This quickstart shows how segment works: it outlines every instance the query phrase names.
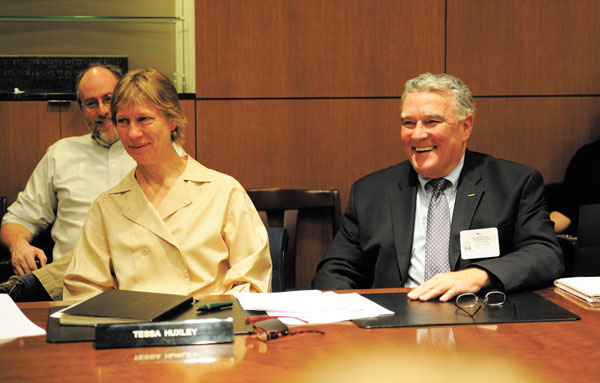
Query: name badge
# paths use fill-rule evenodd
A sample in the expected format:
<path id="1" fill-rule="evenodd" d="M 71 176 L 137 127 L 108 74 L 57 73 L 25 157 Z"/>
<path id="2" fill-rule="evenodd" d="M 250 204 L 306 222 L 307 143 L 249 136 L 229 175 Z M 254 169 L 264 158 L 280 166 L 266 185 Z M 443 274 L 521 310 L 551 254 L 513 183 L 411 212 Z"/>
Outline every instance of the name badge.
<path id="1" fill-rule="evenodd" d="M 460 232 L 461 258 L 464 259 L 473 259 L 497 257 L 500 255 L 498 234 L 498 230 L 495 228 L 487 228 L 471 230 L 465 230 Z"/>

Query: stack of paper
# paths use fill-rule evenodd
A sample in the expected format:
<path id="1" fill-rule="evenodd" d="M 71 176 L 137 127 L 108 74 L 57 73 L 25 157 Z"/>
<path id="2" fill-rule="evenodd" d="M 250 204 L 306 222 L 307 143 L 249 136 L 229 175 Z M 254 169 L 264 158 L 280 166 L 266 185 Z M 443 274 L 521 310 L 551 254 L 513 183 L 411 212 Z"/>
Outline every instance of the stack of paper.
<path id="1" fill-rule="evenodd" d="M 320 324 L 372 317 L 395 313 L 356 293 L 340 294 L 332 292 L 323 292 L 315 290 L 298 291 L 260 294 L 252 293 L 234 293 L 244 310 L 253 310 L 266 311 L 268 315 L 279 317 L 281 321 L 287 324 Z"/>
<path id="2" fill-rule="evenodd" d="M 29 320 L 17 306 L 8 294 L 0 294 L 0 312 L 2 313 L 0 316 L 0 344 L 7 342 L 13 339 L 21 337 L 38 336 L 46 334 L 45 330 L 36 325 Z"/>
<path id="3" fill-rule="evenodd" d="M 600 277 L 572 277 L 568 278 L 561 278 L 554 281 L 555 286 L 592 304 L 596 303 L 600 303 Z"/>

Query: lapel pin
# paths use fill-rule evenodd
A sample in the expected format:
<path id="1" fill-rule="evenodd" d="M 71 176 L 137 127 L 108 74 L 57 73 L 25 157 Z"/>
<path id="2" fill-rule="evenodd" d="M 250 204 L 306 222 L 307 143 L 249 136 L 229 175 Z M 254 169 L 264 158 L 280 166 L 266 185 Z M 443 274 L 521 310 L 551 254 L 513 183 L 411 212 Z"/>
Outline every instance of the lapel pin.
<path id="1" fill-rule="evenodd" d="M 468 194 L 468 197 L 472 197 L 476 195 L 473 193 L 472 194 Z"/>

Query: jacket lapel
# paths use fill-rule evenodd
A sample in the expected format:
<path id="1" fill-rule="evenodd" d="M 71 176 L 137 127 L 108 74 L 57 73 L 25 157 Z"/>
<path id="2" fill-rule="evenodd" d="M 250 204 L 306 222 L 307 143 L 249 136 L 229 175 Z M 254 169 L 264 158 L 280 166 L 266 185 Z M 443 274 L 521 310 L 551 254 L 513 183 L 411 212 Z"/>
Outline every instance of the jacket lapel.
<path id="1" fill-rule="evenodd" d="M 416 206 L 416 201 L 417 185 L 418 181 L 416 173 L 411 167 L 401 178 L 397 189 L 391 193 L 390 198 L 393 231 L 396 250 L 396 254 L 402 285 L 408 281 L 408 272 L 412 251 L 412 247 L 414 228 L 414 221 Z"/>
<path id="2" fill-rule="evenodd" d="M 201 183 L 211 182 L 211 171 L 188 156 L 186 167 L 183 174 L 177 180 L 173 185 L 157 209 L 153 208 L 135 179 L 135 168 L 115 189 L 114 194 L 120 194 L 123 199 L 122 207 L 122 214 L 135 223 L 145 228 L 169 243 L 181 251 L 177 242 L 165 223 L 165 220 L 174 213 L 192 203 L 191 192 L 188 186 L 188 182 Z"/>
<path id="3" fill-rule="evenodd" d="M 131 173 L 127 185 L 129 190 L 121 195 L 125 200 L 123 205 L 122 214 L 136 224 L 145 228 L 174 246 L 179 249 L 178 245 L 174 238 L 157 212 L 150 203 L 141 189 L 133 177 L 133 173 Z"/>
<path id="4" fill-rule="evenodd" d="M 186 186 L 186 181 L 180 178 L 173 185 L 164 199 L 159 206 L 157 210 L 159 217 L 163 220 L 170 216 L 180 209 L 190 204 L 191 202 L 190 192 Z"/>
<path id="5" fill-rule="evenodd" d="M 473 158 L 468 150 L 465 155 L 465 162 L 459 179 L 453 215 L 451 227 L 450 250 L 449 258 L 452 270 L 458 270 L 461 251 L 460 248 L 460 231 L 466 230 L 470 229 L 476 210 L 485 191 L 481 183 L 482 177 L 474 158 Z"/>

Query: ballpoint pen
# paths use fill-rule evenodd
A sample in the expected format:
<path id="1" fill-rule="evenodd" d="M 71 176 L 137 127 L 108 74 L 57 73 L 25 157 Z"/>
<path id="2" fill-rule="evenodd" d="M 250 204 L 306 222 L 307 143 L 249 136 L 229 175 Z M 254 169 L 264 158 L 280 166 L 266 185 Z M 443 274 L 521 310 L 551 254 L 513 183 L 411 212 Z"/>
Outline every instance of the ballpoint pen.
<path id="1" fill-rule="evenodd" d="M 219 310 L 230 308 L 232 307 L 233 303 L 234 302 L 229 301 L 227 302 L 222 302 L 200 305 L 196 307 L 196 311 L 201 312 L 205 312 Z"/>

